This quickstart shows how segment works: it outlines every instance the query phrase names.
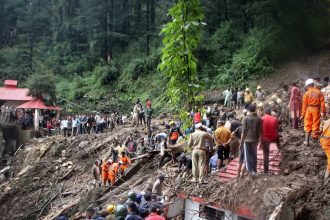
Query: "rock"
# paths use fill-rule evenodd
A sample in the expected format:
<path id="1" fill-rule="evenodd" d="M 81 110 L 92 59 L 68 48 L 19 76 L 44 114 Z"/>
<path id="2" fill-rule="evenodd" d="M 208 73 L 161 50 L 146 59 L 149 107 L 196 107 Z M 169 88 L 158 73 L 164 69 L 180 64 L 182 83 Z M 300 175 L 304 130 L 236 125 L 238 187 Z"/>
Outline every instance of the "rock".
<path id="1" fill-rule="evenodd" d="M 282 202 L 290 202 L 300 198 L 305 195 L 307 191 L 305 187 L 301 186 L 294 186 L 294 185 L 290 187 L 278 187 L 270 188 L 266 190 L 263 197 L 263 201 L 266 206 L 271 207 L 277 206 Z"/>
<path id="2" fill-rule="evenodd" d="M 0 174 L 0 184 L 4 182 L 6 178 L 5 178 L 4 174 Z"/>
<path id="3" fill-rule="evenodd" d="M 33 177 L 34 182 L 35 181 L 39 181 L 40 179 L 40 177 Z"/>
<path id="4" fill-rule="evenodd" d="M 269 218 L 269 220 L 294 220 L 294 211 L 289 207 L 288 207 L 286 203 L 282 202 L 277 206 Z"/>
<path id="5" fill-rule="evenodd" d="M 78 148 L 79 149 L 84 149 L 88 147 L 89 143 L 89 141 L 83 141 L 79 143 Z"/>

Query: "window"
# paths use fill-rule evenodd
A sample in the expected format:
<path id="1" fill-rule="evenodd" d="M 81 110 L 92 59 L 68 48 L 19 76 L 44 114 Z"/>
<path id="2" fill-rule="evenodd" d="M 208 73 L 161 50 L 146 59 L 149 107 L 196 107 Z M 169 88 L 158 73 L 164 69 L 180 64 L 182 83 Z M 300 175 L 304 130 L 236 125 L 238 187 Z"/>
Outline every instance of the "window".
<path id="1" fill-rule="evenodd" d="M 199 217 L 204 219 L 211 220 L 221 220 L 223 219 L 225 214 L 224 212 L 209 206 L 206 206 L 200 205 L 200 210 Z"/>

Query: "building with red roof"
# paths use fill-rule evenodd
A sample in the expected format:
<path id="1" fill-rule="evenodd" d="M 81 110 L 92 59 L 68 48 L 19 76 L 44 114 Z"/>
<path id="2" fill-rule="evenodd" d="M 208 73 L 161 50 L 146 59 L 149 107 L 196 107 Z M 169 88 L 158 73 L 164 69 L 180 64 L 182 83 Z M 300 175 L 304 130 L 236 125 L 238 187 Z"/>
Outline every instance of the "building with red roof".
<path id="1" fill-rule="evenodd" d="M 0 87 L 0 105 L 5 104 L 17 106 L 29 101 L 33 100 L 32 96 L 30 96 L 28 95 L 29 89 L 25 88 L 17 88 L 18 82 L 19 81 L 13 80 L 5 80 L 4 83 L 4 87 Z"/>

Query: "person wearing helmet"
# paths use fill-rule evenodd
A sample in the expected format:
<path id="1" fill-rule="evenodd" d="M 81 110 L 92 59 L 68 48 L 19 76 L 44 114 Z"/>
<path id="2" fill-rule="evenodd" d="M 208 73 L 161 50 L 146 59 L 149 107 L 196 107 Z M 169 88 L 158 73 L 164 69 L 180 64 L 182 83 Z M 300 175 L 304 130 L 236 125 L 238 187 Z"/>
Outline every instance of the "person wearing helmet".
<path id="1" fill-rule="evenodd" d="M 171 127 L 169 135 L 169 144 L 171 145 L 175 145 L 180 136 L 183 136 L 182 131 L 181 133 L 180 127 L 176 126 L 176 125 L 173 120 L 172 122 L 171 120 L 170 125 Z"/>
<path id="2" fill-rule="evenodd" d="M 137 196 L 137 194 L 135 192 L 131 191 L 129 191 L 127 197 L 127 202 L 125 203 L 132 202 L 136 202 Z"/>
<path id="3" fill-rule="evenodd" d="M 117 177 L 120 175 L 122 175 L 124 171 L 122 165 L 121 166 L 121 161 L 117 162 L 119 163 L 113 163 L 109 168 L 109 174 L 108 172 L 109 179 L 111 183 L 111 185 L 114 185 L 115 182 Z"/>
<path id="4" fill-rule="evenodd" d="M 264 100 L 265 102 L 266 95 L 264 91 L 263 91 L 261 86 L 259 85 L 257 88 L 255 95 L 256 99 L 257 106 L 260 102 L 261 104 Z"/>
<path id="5" fill-rule="evenodd" d="M 244 99 L 244 103 L 245 109 L 249 109 L 249 106 L 253 103 L 254 99 L 254 97 L 249 88 L 246 88 L 244 94 L 243 93 Z"/>
<path id="6" fill-rule="evenodd" d="M 298 129 L 298 125 L 299 119 L 301 115 L 301 103 L 302 99 L 301 92 L 297 85 L 297 83 L 293 82 L 291 85 L 290 99 L 288 107 L 289 107 L 291 118 L 291 127 L 295 129 Z M 330 86 L 329 88 L 329 96 L 330 94 Z"/>
<path id="7" fill-rule="evenodd" d="M 110 186 L 109 170 L 110 166 L 111 166 L 113 162 L 110 158 L 110 160 L 106 161 L 102 164 L 102 176 L 103 186 L 106 186 L 107 182 Z"/>
<path id="8" fill-rule="evenodd" d="M 119 220 L 125 220 L 125 219 L 127 215 L 128 211 L 125 205 L 121 204 L 118 204 L 116 207 L 115 216 L 116 218 L 114 219 Z"/>
<path id="9" fill-rule="evenodd" d="M 305 85 L 307 87 L 307 91 L 304 95 L 303 97 L 302 112 L 301 119 L 304 119 L 304 129 L 306 133 L 305 135 L 305 139 L 304 144 L 308 146 L 309 144 L 310 139 L 311 135 L 314 140 L 318 139 L 320 130 L 320 122 L 321 116 L 325 117 L 326 113 L 325 102 L 323 93 L 319 90 L 314 87 L 314 83 L 313 79 L 310 79 L 306 80 Z"/>

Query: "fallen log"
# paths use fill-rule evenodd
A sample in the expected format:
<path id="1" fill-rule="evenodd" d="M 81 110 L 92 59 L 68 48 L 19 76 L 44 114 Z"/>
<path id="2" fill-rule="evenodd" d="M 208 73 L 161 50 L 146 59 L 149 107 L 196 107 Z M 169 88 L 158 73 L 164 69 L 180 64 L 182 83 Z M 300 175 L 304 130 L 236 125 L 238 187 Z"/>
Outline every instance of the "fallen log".
<path id="1" fill-rule="evenodd" d="M 93 153 L 97 152 L 98 151 L 103 148 L 106 144 L 113 140 L 113 137 L 109 137 L 105 139 L 105 140 L 98 144 L 94 146 L 92 146 L 86 149 L 81 153 L 81 157 L 84 158 L 85 158 L 92 154 Z"/>

